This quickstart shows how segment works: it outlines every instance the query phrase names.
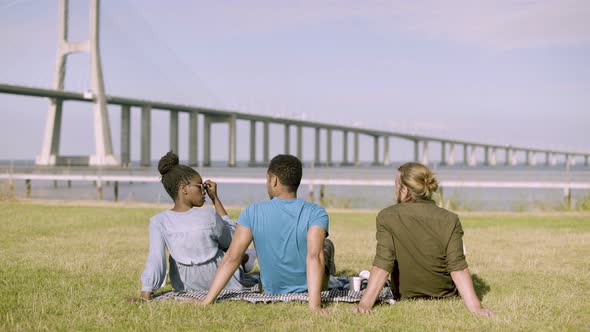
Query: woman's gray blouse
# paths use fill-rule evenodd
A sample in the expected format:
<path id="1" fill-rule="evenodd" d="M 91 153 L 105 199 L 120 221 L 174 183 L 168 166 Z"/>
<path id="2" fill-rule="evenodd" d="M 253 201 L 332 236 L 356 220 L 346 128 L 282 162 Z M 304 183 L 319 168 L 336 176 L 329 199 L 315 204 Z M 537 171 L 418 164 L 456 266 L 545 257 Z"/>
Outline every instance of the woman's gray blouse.
<path id="1" fill-rule="evenodd" d="M 236 225 L 229 216 L 220 216 L 211 208 L 193 208 L 185 212 L 164 211 L 150 218 L 149 237 L 149 252 L 144 271 L 141 276 L 142 286 L 142 291 L 153 292 L 159 288 L 165 280 L 166 270 L 166 247 L 170 253 L 169 262 L 170 268 L 169 275 L 172 286 L 176 291 L 195 290 L 208 290 L 219 264 L 230 244 Z M 224 289 L 242 289 L 240 281 L 243 271 L 240 266 Z"/>

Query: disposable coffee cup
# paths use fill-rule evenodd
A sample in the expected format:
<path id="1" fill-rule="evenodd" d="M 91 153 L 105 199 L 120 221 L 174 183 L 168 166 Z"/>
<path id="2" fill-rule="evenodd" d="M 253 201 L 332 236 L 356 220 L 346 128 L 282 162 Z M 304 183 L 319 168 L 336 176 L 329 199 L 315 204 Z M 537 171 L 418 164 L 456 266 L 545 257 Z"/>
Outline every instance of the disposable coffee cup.
<path id="1" fill-rule="evenodd" d="M 363 278 L 364 279 L 369 279 L 370 275 L 370 272 L 366 270 L 364 270 L 359 273 L 359 277 Z"/>
<path id="2" fill-rule="evenodd" d="M 362 278 L 360 277 L 350 277 L 349 280 L 349 289 L 354 291 L 357 292 L 361 290 L 361 284 Z"/>

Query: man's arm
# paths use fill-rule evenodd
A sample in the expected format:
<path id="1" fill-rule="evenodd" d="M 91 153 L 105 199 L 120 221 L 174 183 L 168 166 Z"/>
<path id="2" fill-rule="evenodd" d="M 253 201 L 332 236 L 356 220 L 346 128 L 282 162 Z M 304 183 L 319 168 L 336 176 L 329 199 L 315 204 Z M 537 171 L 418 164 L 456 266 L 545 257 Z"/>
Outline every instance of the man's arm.
<path id="1" fill-rule="evenodd" d="M 311 226 L 307 233 L 307 255 L 306 259 L 307 273 L 307 282 L 309 301 L 308 303 L 310 311 L 319 312 L 321 307 L 321 288 L 325 270 L 323 246 L 324 240 L 326 236 L 326 232 L 324 228 L 320 226 Z"/>
<path id="2" fill-rule="evenodd" d="M 358 305 L 352 308 L 352 312 L 357 313 L 371 313 L 371 310 L 375 303 L 390 273 L 376 266 L 374 266 L 371 270 L 367 286 L 361 300 Z"/>
<path id="3" fill-rule="evenodd" d="M 487 316 L 494 316 L 495 314 L 493 310 L 487 309 L 482 308 L 480 301 L 476 294 L 474 289 L 473 284 L 470 273 L 468 268 L 460 271 L 454 271 L 450 273 L 453 281 L 455 284 L 468 310 L 472 313 L 476 315 Z"/>
<path id="4" fill-rule="evenodd" d="M 370 313 L 373 306 L 389 274 L 393 269 L 395 262 L 396 252 L 392 234 L 389 230 L 386 224 L 388 219 L 384 217 L 383 211 L 376 217 L 376 237 L 377 243 L 375 256 L 367 287 L 358 306 L 353 307 L 352 312 Z"/>
<path id="5" fill-rule="evenodd" d="M 211 285 L 206 298 L 202 303 L 205 304 L 210 304 L 214 302 L 227 283 L 241 263 L 243 255 L 253 239 L 250 229 L 238 224 L 236 231 L 230 245 L 221 262 L 218 268 L 213 281 Z"/>

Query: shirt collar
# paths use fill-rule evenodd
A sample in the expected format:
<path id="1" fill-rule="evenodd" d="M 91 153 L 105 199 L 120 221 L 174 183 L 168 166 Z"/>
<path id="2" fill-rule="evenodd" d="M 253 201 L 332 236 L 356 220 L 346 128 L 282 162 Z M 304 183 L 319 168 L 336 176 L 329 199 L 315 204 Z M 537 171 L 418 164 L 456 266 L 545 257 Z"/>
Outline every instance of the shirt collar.
<path id="1" fill-rule="evenodd" d="M 433 201 L 435 200 L 430 199 L 426 199 L 418 197 L 415 202 L 416 203 L 422 203 L 433 204 L 437 204 Z"/>

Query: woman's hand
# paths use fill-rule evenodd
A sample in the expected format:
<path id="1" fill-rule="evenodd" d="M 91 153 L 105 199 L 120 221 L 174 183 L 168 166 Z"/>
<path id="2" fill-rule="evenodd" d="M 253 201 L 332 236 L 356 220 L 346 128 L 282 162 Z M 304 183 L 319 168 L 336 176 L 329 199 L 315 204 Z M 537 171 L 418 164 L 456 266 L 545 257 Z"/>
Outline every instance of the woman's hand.
<path id="1" fill-rule="evenodd" d="M 129 298 L 127 300 L 128 303 L 142 303 L 151 301 L 152 292 L 148 292 L 142 291 L 139 297 L 135 297 Z"/>
<path id="2" fill-rule="evenodd" d="M 214 182 L 210 180 L 206 180 L 204 184 L 205 185 L 205 189 L 209 197 L 213 202 L 213 203 L 218 199 L 217 190 L 217 184 Z"/>

